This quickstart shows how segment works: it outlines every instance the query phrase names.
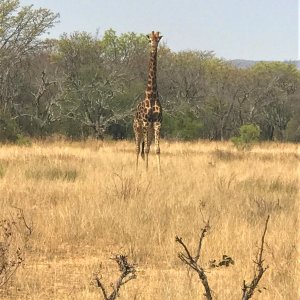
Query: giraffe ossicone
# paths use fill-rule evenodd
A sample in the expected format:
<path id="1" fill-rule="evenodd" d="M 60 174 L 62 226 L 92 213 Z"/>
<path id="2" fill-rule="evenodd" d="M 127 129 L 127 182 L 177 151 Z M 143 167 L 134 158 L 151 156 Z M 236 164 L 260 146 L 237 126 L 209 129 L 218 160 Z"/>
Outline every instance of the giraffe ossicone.
<path id="1" fill-rule="evenodd" d="M 136 168 L 138 167 L 139 155 L 141 152 L 141 156 L 144 160 L 145 158 L 146 170 L 148 169 L 148 156 L 153 138 L 154 138 L 156 156 L 157 158 L 157 166 L 159 174 L 160 172 L 160 134 L 162 119 L 162 109 L 159 98 L 157 87 L 157 80 L 156 76 L 157 70 L 157 58 L 158 44 L 162 37 L 159 32 L 152 31 L 151 34 L 147 35 L 150 45 L 150 54 L 147 86 L 144 100 L 138 104 L 133 124 L 136 146 Z"/>

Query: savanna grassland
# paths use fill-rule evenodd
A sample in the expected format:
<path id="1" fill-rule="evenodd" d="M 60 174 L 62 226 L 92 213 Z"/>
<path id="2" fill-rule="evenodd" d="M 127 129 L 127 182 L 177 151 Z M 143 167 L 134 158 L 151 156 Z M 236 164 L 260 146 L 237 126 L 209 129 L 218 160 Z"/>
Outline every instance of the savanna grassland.
<path id="1" fill-rule="evenodd" d="M 264 254 L 265 264 L 270 266 L 259 283 L 263 293 L 256 292 L 253 299 L 299 299 L 299 238 L 299 162 L 300 148 L 294 144 L 262 143 L 247 151 L 238 151 L 229 143 L 206 142 L 184 143 L 163 141 L 161 147 L 162 176 L 158 177 L 153 153 L 149 158 L 150 170 L 146 173 L 141 162 L 137 174 L 134 168 L 135 158 L 133 142 L 76 142 L 56 141 L 52 142 L 36 142 L 30 148 L 6 145 L 0 147 L 0 218 L 6 217 L 15 206 L 23 209 L 26 219 L 33 224 L 33 232 L 28 245 L 25 263 L 19 268 L 13 279 L 0 293 L 0 299 L 102 299 L 100 292 L 90 281 L 102 263 L 101 273 L 107 286 L 118 277 L 118 269 L 110 257 L 119 253 L 127 254 L 130 261 L 138 265 L 137 279 L 131 281 L 121 288 L 120 299 L 203 299 L 203 288 L 197 276 L 187 269 L 178 258 L 177 254 L 182 249 L 175 242 L 175 235 L 181 236 L 190 248 L 196 249 L 199 233 L 206 219 L 210 219 L 211 229 L 204 241 L 201 260 L 203 266 L 207 267 L 210 259 L 219 259 L 225 253 L 234 259 L 235 264 L 227 268 L 208 270 L 207 275 L 215 299 L 241 299 L 241 289 L 244 278 L 247 282 L 253 278 L 254 262 L 267 215 L 270 214 Z"/>

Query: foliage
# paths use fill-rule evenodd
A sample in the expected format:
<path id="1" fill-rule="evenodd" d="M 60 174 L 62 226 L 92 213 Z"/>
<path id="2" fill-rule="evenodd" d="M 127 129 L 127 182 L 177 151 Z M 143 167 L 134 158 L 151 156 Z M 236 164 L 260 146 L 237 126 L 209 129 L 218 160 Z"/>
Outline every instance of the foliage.
<path id="1" fill-rule="evenodd" d="M 236 136 L 231 139 L 235 146 L 239 149 L 249 149 L 253 144 L 259 140 L 260 134 L 260 130 L 259 126 L 252 124 L 248 124 L 240 127 L 239 131 L 240 135 Z"/>
<path id="2" fill-rule="evenodd" d="M 15 142 L 17 145 L 22 146 L 30 146 L 32 145 L 32 141 L 31 140 L 28 136 L 24 136 L 23 134 L 17 134 L 17 140 Z"/>
<path id="3" fill-rule="evenodd" d="M 0 142 L 16 142 L 18 139 L 20 133 L 20 129 L 15 119 L 12 119 L 9 115 L 1 114 L 0 117 Z"/>
<path id="4" fill-rule="evenodd" d="M 14 143 L 21 146 L 29 146 L 31 145 L 31 141 L 29 137 L 25 136 L 21 131 L 15 119 L 12 119 L 10 116 L 2 114 L 1 116 L 0 114 L 0 142 L 4 143 L 2 142 Z"/>
<path id="5" fill-rule="evenodd" d="M 191 140 L 200 139 L 202 136 L 202 132 L 203 126 L 201 122 L 191 113 L 185 113 L 181 114 L 178 114 L 174 116 L 170 115 L 164 115 L 164 124 L 163 128 L 162 135 L 167 138 L 174 138 L 182 140 Z"/>
<path id="6" fill-rule="evenodd" d="M 123 75 L 119 64 L 115 64 L 115 60 L 120 59 L 117 50 L 113 52 L 115 56 L 112 59 L 112 46 L 116 47 L 116 37 L 112 38 L 112 31 L 105 34 L 103 41 L 99 41 L 87 33 L 76 33 L 68 37 L 66 34 L 58 44 L 58 61 L 64 69 L 67 75 L 64 82 L 64 90 L 62 96 L 64 100 L 64 115 L 68 118 L 75 120 L 90 128 L 94 131 L 96 138 L 103 139 L 104 135 L 110 126 L 115 123 L 126 118 L 129 113 L 128 109 L 128 98 L 126 94 L 125 76 Z M 107 64 L 107 60 L 111 60 L 112 64 Z M 106 48 L 108 52 L 102 50 Z M 123 52 L 121 55 L 125 59 Z"/>
<path id="7" fill-rule="evenodd" d="M 10 110 L 17 114 L 17 98 L 21 95 L 21 91 L 23 84 L 24 77 L 28 70 L 35 66 L 28 65 L 27 59 L 34 56 L 38 53 L 43 50 L 44 41 L 39 37 L 57 22 L 58 16 L 47 9 L 33 9 L 33 5 L 29 6 L 20 7 L 20 0 L 6 0 L 0 2 L 1 19 L 0 30 L 0 87 L 0 97 L 1 111 L 6 114 Z"/>

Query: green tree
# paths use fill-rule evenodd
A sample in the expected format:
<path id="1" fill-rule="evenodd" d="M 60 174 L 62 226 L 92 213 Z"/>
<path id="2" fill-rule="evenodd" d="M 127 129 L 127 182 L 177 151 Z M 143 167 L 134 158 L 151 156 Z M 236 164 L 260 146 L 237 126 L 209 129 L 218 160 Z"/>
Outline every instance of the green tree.
<path id="1" fill-rule="evenodd" d="M 252 85 L 253 87 L 249 100 L 251 108 L 250 111 L 249 122 L 256 122 L 260 127 L 262 131 L 262 136 L 266 139 L 272 140 L 275 138 L 282 140 L 284 136 L 284 132 L 292 116 L 292 107 L 291 96 L 295 93 L 297 85 L 299 81 L 299 72 L 294 65 L 277 62 L 266 63 L 262 62 L 253 66 L 249 71 L 252 75 Z"/>
<path id="2" fill-rule="evenodd" d="M 64 103 L 63 107 L 65 116 L 72 119 L 80 122 L 85 126 L 89 127 L 95 134 L 96 138 L 103 139 L 105 133 L 112 124 L 125 119 L 129 113 L 122 96 L 125 90 L 124 79 L 124 74 L 115 66 L 108 62 L 105 50 L 101 41 L 87 33 L 76 33 L 69 36 L 65 35 L 59 42 L 59 46 L 58 53 L 56 57 L 59 65 L 61 65 L 66 75 L 64 86 Z"/>
<path id="3" fill-rule="evenodd" d="M 45 43 L 39 37 L 57 22 L 59 16 L 47 9 L 33 9 L 33 6 L 28 6 L 20 7 L 20 1 L 16 0 L 5 0 L 0 2 L 1 21 L 0 26 L 0 111 L 3 116 L 9 116 L 16 119 L 18 118 L 18 112 L 23 110 L 23 102 L 16 100 L 22 98 L 22 89 L 24 78 L 28 69 L 28 58 L 32 57 L 38 53 Z"/>

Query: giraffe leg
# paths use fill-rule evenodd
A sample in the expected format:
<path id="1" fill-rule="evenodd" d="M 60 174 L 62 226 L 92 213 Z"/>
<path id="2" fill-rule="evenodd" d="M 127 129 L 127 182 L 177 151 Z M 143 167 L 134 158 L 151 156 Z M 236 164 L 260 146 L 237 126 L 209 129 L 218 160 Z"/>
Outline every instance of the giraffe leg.
<path id="1" fill-rule="evenodd" d="M 161 173 L 160 158 L 160 143 L 159 145 L 160 139 L 160 135 L 161 123 L 159 122 L 154 122 L 154 131 L 155 149 L 157 161 L 157 167 L 159 175 Z"/>
<path id="2" fill-rule="evenodd" d="M 137 141 L 136 144 L 136 172 L 138 168 L 139 153 L 140 151 L 140 143 L 139 145 Z"/>
<path id="3" fill-rule="evenodd" d="M 138 168 L 138 162 L 140 150 L 140 145 L 142 138 L 142 128 L 136 120 L 134 123 L 134 129 L 136 144 L 136 171 Z"/>
<path id="4" fill-rule="evenodd" d="M 148 170 L 148 156 L 150 149 L 149 131 L 149 122 L 143 122 L 143 135 L 144 141 L 143 139 L 145 155 L 146 170 Z"/>
<path id="5" fill-rule="evenodd" d="M 138 168 L 138 165 L 139 153 L 137 153 L 136 156 L 136 172 Z M 139 150 L 138 149 L 138 151 L 139 151 Z"/>
<path id="6" fill-rule="evenodd" d="M 144 146 L 144 144 L 145 146 L 144 141 L 142 141 L 142 147 L 141 152 L 141 156 L 143 160 L 145 159 Z"/>

